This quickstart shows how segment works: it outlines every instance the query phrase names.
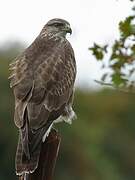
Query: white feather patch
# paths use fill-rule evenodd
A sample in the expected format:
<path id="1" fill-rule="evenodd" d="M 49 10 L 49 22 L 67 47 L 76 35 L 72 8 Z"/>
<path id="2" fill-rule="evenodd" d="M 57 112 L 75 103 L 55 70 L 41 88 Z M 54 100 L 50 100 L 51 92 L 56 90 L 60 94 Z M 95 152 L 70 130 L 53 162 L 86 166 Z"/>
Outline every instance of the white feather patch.
<path id="1" fill-rule="evenodd" d="M 50 132 L 53 125 L 53 123 L 52 123 L 44 135 L 42 139 L 42 142 L 45 142 L 46 138 L 47 137 L 48 137 Z"/>
<path id="2" fill-rule="evenodd" d="M 54 123 L 58 123 L 63 121 L 69 124 L 72 124 L 72 120 L 75 120 L 77 117 L 75 113 L 72 108 L 73 107 L 69 107 L 68 113 L 69 112 L 67 116 L 62 116 L 62 115 L 54 121 Z"/>

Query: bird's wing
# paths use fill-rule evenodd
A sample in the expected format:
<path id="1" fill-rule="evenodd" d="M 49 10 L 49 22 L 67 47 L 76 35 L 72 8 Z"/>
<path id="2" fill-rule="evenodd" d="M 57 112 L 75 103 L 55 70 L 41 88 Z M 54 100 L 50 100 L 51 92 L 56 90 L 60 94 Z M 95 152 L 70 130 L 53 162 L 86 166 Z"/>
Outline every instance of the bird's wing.
<path id="1" fill-rule="evenodd" d="M 14 89 L 15 103 L 15 124 L 20 128 L 23 126 L 24 122 L 23 122 L 25 110 L 28 102 L 26 99 L 30 98 L 33 87 L 32 75 L 32 71 L 30 70 L 29 69 L 27 61 L 25 57 L 25 53 L 23 53 L 17 57 L 9 66 L 9 68 L 11 72 L 9 79 L 10 79 L 10 87 Z"/>
<path id="2" fill-rule="evenodd" d="M 32 46 L 29 50 L 29 48 L 16 59 L 15 62 L 10 65 L 11 72 L 10 81 L 11 79 L 10 87 L 14 89 L 15 103 L 15 123 L 20 130 L 21 138 L 21 150 L 23 146 L 23 151 L 28 159 L 29 159 L 32 154 L 30 153 L 40 152 L 41 140 L 44 134 L 48 129 L 52 122 L 54 120 L 61 115 L 64 105 L 69 102 L 73 89 L 75 78 L 76 72 L 76 68 L 73 50 L 68 41 L 66 42 L 60 43 L 52 46 L 47 43 L 48 46 L 43 48 L 38 49 L 40 45 L 36 47 Z M 33 163 L 33 170 L 37 165 L 38 161 L 38 157 L 35 162 L 30 162 Z"/>
<path id="3" fill-rule="evenodd" d="M 57 111 L 62 105 L 67 103 L 70 96 L 72 92 L 73 87 L 76 73 L 76 66 L 74 57 L 74 53 L 72 48 L 68 41 L 66 43 L 64 42 L 59 45 L 57 45 L 51 49 L 47 49 L 46 51 L 42 51 L 36 58 L 34 61 L 26 53 L 22 53 L 15 61 L 14 63 L 10 64 L 11 70 L 11 75 L 10 77 L 11 81 L 10 86 L 14 89 L 15 101 L 15 123 L 20 129 L 24 123 L 24 115 L 27 106 L 28 114 L 28 118 L 33 124 L 38 125 L 36 121 L 44 105 L 47 114 L 47 112 Z"/>
<path id="4" fill-rule="evenodd" d="M 30 121 L 33 127 L 39 128 L 38 126 L 39 120 L 38 116 L 38 112 L 42 112 L 38 109 L 46 109 L 46 111 L 50 113 L 49 119 L 54 120 L 59 116 L 61 115 L 61 107 L 68 102 L 72 92 L 74 84 L 76 72 L 76 66 L 74 57 L 74 53 L 69 43 L 65 43 L 59 45 L 54 48 L 53 52 L 49 54 L 49 51 L 53 51 L 48 49 L 48 54 L 50 55 L 46 55 L 46 53 L 42 53 L 38 59 L 39 64 L 34 73 L 34 87 L 31 100 L 34 103 L 29 103 L 28 106 L 29 121 Z M 46 123 L 44 118 L 42 121 L 40 117 L 40 126 L 41 126 L 45 123 Z M 59 112 L 55 114 L 54 112 Z"/>

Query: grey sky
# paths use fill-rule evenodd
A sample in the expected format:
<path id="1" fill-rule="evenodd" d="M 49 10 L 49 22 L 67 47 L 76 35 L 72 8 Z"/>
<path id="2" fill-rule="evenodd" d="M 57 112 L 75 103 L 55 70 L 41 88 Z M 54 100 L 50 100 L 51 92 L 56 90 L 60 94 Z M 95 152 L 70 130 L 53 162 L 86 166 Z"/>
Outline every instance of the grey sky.
<path id="1" fill-rule="evenodd" d="M 0 5 L 0 45 L 8 40 L 19 40 L 25 42 L 29 45 L 33 41 L 40 31 L 45 23 L 50 19 L 56 17 L 65 19 L 69 21 L 73 29 L 73 33 L 71 37 L 68 36 L 68 38 L 74 48 L 76 57 L 78 70 L 77 79 L 77 84 L 84 84 L 90 87 L 94 85 L 93 80 L 101 77 L 100 65 L 93 58 L 87 48 L 94 42 L 98 42 L 102 44 L 107 43 L 112 43 L 114 39 L 118 37 L 118 31 L 117 29 L 119 21 L 125 17 L 130 14 L 132 5 L 128 0 L 75 0 L 70 0 L 66 1 L 62 0 L 7 0 L 1 0 Z"/>

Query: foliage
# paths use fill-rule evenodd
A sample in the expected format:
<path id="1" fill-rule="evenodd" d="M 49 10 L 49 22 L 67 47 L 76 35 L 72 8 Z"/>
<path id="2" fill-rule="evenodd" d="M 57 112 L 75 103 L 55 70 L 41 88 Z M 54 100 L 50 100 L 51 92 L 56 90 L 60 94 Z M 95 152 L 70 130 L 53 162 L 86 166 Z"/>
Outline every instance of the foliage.
<path id="1" fill-rule="evenodd" d="M 107 53 L 107 45 L 106 45 L 102 47 L 95 43 L 94 42 L 94 46 L 88 49 L 92 51 L 94 56 L 95 56 L 97 60 L 103 60 L 104 56 L 104 53 Z"/>
<path id="2" fill-rule="evenodd" d="M 120 22 L 119 25 L 119 30 L 120 36 L 119 34 L 119 39 L 115 40 L 115 41 L 111 47 L 109 45 L 101 46 L 95 43 L 94 43 L 93 47 L 89 48 L 90 52 L 91 50 L 97 61 L 101 60 L 102 64 L 102 68 L 107 71 L 103 74 L 103 75 L 100 82 L 102 84 L 108 84 L 117 87 L 122 87 L 127 88 L 134 89 L 135 83 L 134 77 L 135 75 L 135 43 L 134 45 L 135 39 L 135 16 L 134 15 L 127 17 L 125 20 Z"/>
<path id="3" fill-rule="evenodd" d="M 134 109 L 135 105 L 134 94 L 117 93 L 112 91 L 104 90 L 96 93 L 88 92 L 83 92 L 78 89 L 77 88 L 75 96 L 75 108 L 78 118 L 71 126 L 64 123 L 61 123 L 56 126 L 59 130 L 62 137 L 61 145 L 55 172 L 54 180 L 76 180 L 74 179 L 82 180 L 131 180 L 135 179 L 135 158 L 134 154 L 135 150 L 135 123 L 134 119 L 135 113 Z M 0 101 L 1 99 L 0 108 L 0 176 L 0 180 L 13 180 L 17 179 L 14 170 L 14 160 L 17 142 L 18 133 L 13 121 L 14 101 L 12 93 L 9 87 L 8 76 L 8 65 L 13 56 L 9 55 L 8 51 L 4 51 L 7 53 L 0 53 Z M 13 55 L 17 54 L 17 52 L 12 53 Z"/>

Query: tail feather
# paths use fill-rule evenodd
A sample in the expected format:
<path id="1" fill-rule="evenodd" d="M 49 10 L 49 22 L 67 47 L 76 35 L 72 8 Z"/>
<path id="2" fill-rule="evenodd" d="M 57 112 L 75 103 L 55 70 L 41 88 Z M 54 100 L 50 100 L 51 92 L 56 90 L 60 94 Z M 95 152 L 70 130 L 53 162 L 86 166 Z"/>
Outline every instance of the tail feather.
<path id="1" fill-rule="evenodd" d="M 28 124 L 26 123 L 27 124 L 23 130 L 22 132 L 22 129 L 20 135 L 19 133 L 19 138 L 18 143 L 16 155 L 16 174 L 21 175 L 27 173 L 33 173 L 38 166 L 38 165 L 40 154 L 42 142 L 42 139 L 44 135 L 47 131 L 50 126 L 51 126 L 52 122 L 53 121 L 49 121 L 49 122 L 45 124 L 42 128 L 35 130 L 35 132 L 31 130 L 28 128 Z"/>
<path id="2" fill-rule="evenodd" d="M 26 173 L 33 173 L 38 166 L 39 159 L 41 147 L 41 142 L 39 145 L 35 150 L 34 152 L 30 154 L 30 159 L 28 159 L 23 150 L 22 142 L 21 141 L 21 137 L 19 136 L 18 146 L 17 147 L 16 158 L 15 162 L 16 166 L 16 174 L 18 175 L 22 175 Z"/>
<path id="3" fill-rule="evenodd" d="M 29 139 L 30 147 L 30 151 L 32 154 L 39 145 L 42 141 L 42 139 L 44 135 L 52 124 L 52 121 L 50 121 L 46 123 L 43 127 L 38 129 L 34 131 L 29 132 Z"/>
<path id="4" fill-rule="evenodd" d="M 28 123 L 26 120 L 25 125 L 24 127 L 20 129 L 21 139 L 23 150 L 28 160 L 29 158 L 30 160 L 30 156 L 29 143 L 29 136 L 28 138 L 29 134 Z"/>

